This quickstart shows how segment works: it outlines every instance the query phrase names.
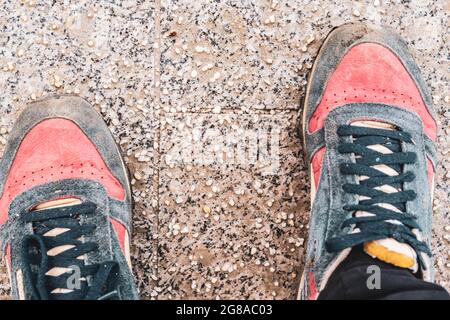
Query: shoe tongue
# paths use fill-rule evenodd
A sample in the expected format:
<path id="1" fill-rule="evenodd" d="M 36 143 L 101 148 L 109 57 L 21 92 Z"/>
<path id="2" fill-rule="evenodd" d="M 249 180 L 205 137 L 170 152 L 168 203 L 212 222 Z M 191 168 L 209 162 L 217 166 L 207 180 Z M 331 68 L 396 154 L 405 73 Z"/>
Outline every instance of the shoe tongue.
<path id="1" fill-rule="evenodd" d="M 39 204 L 35 206 L 31 212 L 56 208 L 58 208 L 76 205 L 82 203 L 80 199 L 76 198 L 62 198 L 64 199 L 59 199 L 47 201 Z M 62 246 L 56 247 L 46 253 L 52 256 L 55 256 L 73 247 L 72 245 L 66 245 Z M 54 267 L 47 272 L 47 275 L 52 276 L 58 276 L 68 271 L 66 268 Z M 60 228 L 54 228 L 48 232 L 44 235 L 53 237 L 57 236 L 69 230 L 68 229 Z M 70 292 L 73 290 L 63 289 L 57 289 L 52 292 L 55 293 L 63 293 Z"/>
<path id="2" fill-rule="evenodd" d="M 409 245 L 405 243 L 402 243 L 392 238 L 371 241 L 364 243 L 364 251 L 369 255 L 380 260 L 398 267 L 404 268 L 408 268 L 416 272 L 418 268 L 417 257 L 413 248 Z M 351 125 L 389 130 L 398 130 L 394 125 L 385 122 L 371 121 L 355 121 Z M 386 165 L 381 165 L 377 166 L 374 166 L 376 169 L 389 175 L 396 175 L 397 173 L 393 169 Z M 391 151 L 387 148 L 381 145 L 370 146 L 370 148 L 382 153 L 390 153 Z M 388 185 L 380 186 L 379 190 L 389 193 L 400 191 Z M 389 204 L 379 204 L 379 206 L 395 211 L 399 211 L 397 208 Z M 370 216 L 373 214 L 361 211 L 355 213 L 356 216 Z M 360 181 L 365 179 L 368 177 L 359 177 Z M 397 221 L 387 221 L 391 223 L 400 223 Z M 360 196 L 360 200 L 366 199 L 364 197 Z"/>
<path id="3" fill-rule="evenodd" d="M 34 207 L 31 211 L 37 211 L 41 210 L 48 209 L 63 207 L 75 205 L 80 204 L 82 203 L 80 199 L 76 198 L 62 198 L 64 199 L 59 199 L 47 201 L 39 204 Z"/>

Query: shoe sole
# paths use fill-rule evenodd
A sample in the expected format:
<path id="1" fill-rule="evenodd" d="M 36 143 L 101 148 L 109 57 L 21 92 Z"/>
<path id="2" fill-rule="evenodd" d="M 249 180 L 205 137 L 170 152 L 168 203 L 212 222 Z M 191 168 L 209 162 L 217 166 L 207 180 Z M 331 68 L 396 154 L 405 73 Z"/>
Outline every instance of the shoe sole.
<path id="1" fill-rule="evenodd" d="M 326 37 L 324 41 L 321 45 L 318 52 L 317 56 L 314 60 L 313 65 L 311 69 L 307 75 L 307 85 L 304 97 L 300 101 L 300 106 L 302 109 L 301 125 L 299 129 L 299 134 L 301 138 L 303 149 L 305 159 L 308 159 L 306 143 L 306 130 L 307 120 L 306 122 L 307 112 L 308 98 L 310 90 L 311 83 L 311 79 L 317 66 L 317 64 L 320 59 L 323 49 L 332 35 L 338 27 L 331 30 Z M 301 300 L 301 290 L 304 286 L 305 276 L 305 271 L 303 271 L 301 277 L 300 283 L 297 292 L 297 300 Z M 312 171 L 311 166 L 308 162 L 308 175 L 311 182 L 312 176 Z M 310 192 L 310 199 L 312 199 L 312 195 Z"/>

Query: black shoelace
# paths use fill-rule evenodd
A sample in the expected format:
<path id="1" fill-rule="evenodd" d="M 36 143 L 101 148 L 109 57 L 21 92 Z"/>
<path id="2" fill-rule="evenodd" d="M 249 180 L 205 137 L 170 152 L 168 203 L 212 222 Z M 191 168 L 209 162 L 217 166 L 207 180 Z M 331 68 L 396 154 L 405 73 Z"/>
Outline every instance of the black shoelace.
<path id="1" fill-rule="evenodd" d="M 83 255 L 98 249 L 98 244 L 91 242 L 84 242 L 82 238 L 94 232 L 96 226 L 88 224 L 81 224 L 79 218 L 84 215 L 89 215 L 94 213 L 96 209 L 96 204 L 89 202 L 81 204 L 58 208 L 54 208 L 36 211 L 24 215 L 25 221 L 33 224 L 34 234 L 26 236 L 22 242 L 22 257 L 25 267 L 23 271 L 24 279 L 32 289 L 32 299 L 43 300 L 78 300 L 113 299 L 117 298 L 116 284 L 118 276 L 118 264 L 112 260 L 100 264 L 86 265 L 84 260 L 77 258 Z M 66 268 L 76 270 L 72 272 L 66 272 L 57 276 L 47 275 L 48 271 L 55 267 Z M 72 245 L 72 248 L 53 256 L 48 255 L 49 250 L 64 245 Z M 64 228 L 69 230 L 55 236 L 45 236 L 45 234 L 55 228 Z M 56 289 L 67 289 L 71 292 L 54 292 Z"/>
<path id="2" fill-rule="evenodd" d="M 369 241 L 392 238 L 402 243 L 406 243 L 414 249 L 417 255 L 420 266 L 426 268 L 420 253 L 424 252 L 431 257 L 431 252 L 426 243 L 419 240 L 411 230 L 420 228 L 416 221 L 416 217 L 410 213 L 406 212 L 406 203 L 417 198 L 414 190 L 404 190 L 403 183 L 413 181 L 415 177 L 414 172 L 404 171 L 404 165 L 415 163 L 416 159 L 416 154 L 412 152 L 402 152 L 402 143 L 414 143 L 410 136 L 407 132 L 347 125 L 343 125 L 338 128 L 338 136 L 352 136 L 352 143 L 339 143 L 338 152 L 342 154 L 355 154 L 355 163 L 344 163 L 340 165 L 340 173 L 347 175 L 367 176 L 368 178 L 356 184 L 347 183 L 343 185 L 344 192 L 365 197 L 368 199 L 359 200 L 357 204 L 351 204 L 343 206 L 343 210 L 353 212 L 353 217 L 348 219 L 343 223 L 342 228 L 354 225 L 360 232 L 333 238 L 327 241 L 326 245 L 328 252 L 337 252 Z M 391 176 L 373 167 L 376 165 L 386 165 L 396 171 L 397 175 Z M 392 153 L 386 154 L 367 148 L 374 145 L 381 145 L 389 149 Z M 399 192 L 387 193 L 375 188 L 386 185 L 396 188 Z M 397 208 L 399 212 L 381 206 L 378 204 L 389 204 Z M 359 210 L 373 215 L 356 216 L 354 215 Z"/>

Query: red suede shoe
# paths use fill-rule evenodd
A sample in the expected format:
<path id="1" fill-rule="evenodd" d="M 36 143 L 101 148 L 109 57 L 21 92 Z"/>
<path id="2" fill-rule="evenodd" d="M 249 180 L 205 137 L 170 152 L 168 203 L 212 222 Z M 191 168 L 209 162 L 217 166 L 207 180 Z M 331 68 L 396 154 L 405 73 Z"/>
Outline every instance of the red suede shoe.
<path id="1" fill-rule="evenodd" d="M 436 152 L 434 142 L 437 135 L 437 128 L 430 97 L 417 67 L 402 40 L 396 35 L 386 29 L 359 24 L 348 24 L 333 30 L 323 44 L 312 68 L 304 101 L 303 133 L 306 155 L 310 166 L 312 204 L 308 245 L 305 270 L 300 288 L 299 297 L 315 299 L 326 284 L 331 274 L 355 246 L 362 244 L 366 253 L 383 261 L 416 272 L 426 280 L 433 281 L 433 267 L 430 248 L 431 240 L 431 215 L 434 172 L 436 164 Z"/>
<path id="2" fill-rule="evenodd" d="M 131 193 L 126 169 L 118 148 L 103 120 L 85 100 L 74 96 L 61 96 L 35 102 L 29 105 L 19 117 L 11 133 L 0 167 L 0 237 L 11 281 L 13 298 L 21 299 L 137 299 L 137 293 L 132 276 L 129 253 L 129 238 L 131 226 Z"/>

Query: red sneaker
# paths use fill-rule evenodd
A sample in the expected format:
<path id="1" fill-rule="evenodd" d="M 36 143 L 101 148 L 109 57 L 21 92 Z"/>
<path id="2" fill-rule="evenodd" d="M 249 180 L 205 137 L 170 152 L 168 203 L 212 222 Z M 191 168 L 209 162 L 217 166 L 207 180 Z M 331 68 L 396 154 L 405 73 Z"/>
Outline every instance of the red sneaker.
<path id="1" fill-rule="evenodd" d="M 311 72 L 304 103 L 303 134 L 308 161 L 310 165 L 312 204 L 306 266 L 300 289 L 300 297 L 314 299 L 325 286 L 331 274 L 355 246 L 362 244 L 366 253 L 388 263 L 417 272 L 426 280 L 433 280 L 433 267 L 430 248 L 433 181 L 436 159 L 435 141 L 437 128 L 430 97 L 417 67 L 402 40 L 389 30 L 358 24 L 348 24 L 333 30 L 324 43 L 318 54 Z"/>
<path id="2" fill-rule="evenodd" d="M 18 119 L 11 133 L 0 167 L 0 238 L 10 277 L 13 297 L 19 299 L 134 299 L 138 298 L 131 270 L 129 251 L 129 240 L 131 225 L 131 193 L 126 169 L 118 148 L 103 120 L 85 100 L 72 96 L 62 96 L 35 102 L 28 106 Z"/>

